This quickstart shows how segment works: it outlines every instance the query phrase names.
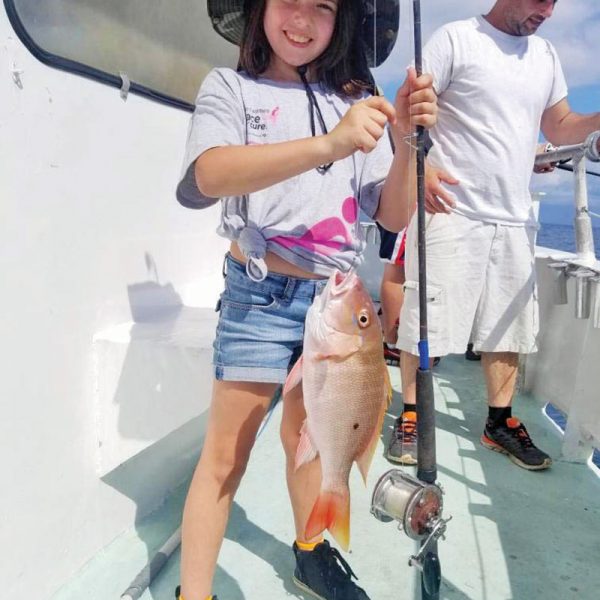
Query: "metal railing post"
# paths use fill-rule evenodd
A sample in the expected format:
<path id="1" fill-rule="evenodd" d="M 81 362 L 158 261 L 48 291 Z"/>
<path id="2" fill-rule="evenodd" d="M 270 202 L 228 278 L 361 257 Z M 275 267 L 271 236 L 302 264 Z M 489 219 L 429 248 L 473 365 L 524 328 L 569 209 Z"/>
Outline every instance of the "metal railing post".
<path id="1" fill-rule="evenodd" d="M 576 252 L 579 261 L 586 266 L 592 267 L 596 262 L 591 218 L 588 211 L 588 197 L 586 173 L 586 161 L 584 153 L 579 153 L 573 158 L 575 181 L 575 220 L 574 218 L 575 232 Z"/>

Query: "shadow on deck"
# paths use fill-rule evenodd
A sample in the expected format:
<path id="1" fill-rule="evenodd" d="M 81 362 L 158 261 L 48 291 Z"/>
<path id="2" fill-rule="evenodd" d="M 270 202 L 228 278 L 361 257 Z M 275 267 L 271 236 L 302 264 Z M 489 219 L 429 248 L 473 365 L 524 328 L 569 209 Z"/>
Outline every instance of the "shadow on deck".
<path id="1" fill-rule="evenodd" d="M 488 451 L 478 443 L 486 414 L 485 391 L 480 364 L 467 362 L 461 356 L 444 358 L 435 371 L 434 381 L 437 413 L 437 452 L 440 482 L 445 490 L 445 515 L 452 515 L 446 541 L 439 543 L 444 578 L 440 600 L 594 600 L 597 596 L 600 580 L 597 568 L 600 554 L 600 479 L 586 466 L 560 461 L 560 434 L 543 413 L 540 403 L 528 396 L 516 398 L 515 412 L 526 424 L 535 442 L 556 460 L 548 472 L 528 472 L 514 465 L 504 456 Z M 294 565 L 291 547 L 293 532 L 292 516 L 286 492 L 284 456 L 279 441 L 278 424 L 281 406 L 258 439 L 249 468 L 236 500 L 220 557 L 214 590 L 221 600 L 274 599 L 292 597 L 309 599 L 294 588 L 291 578 Z M 372 488 L 381 474 L 393 467 L 383 458 L 383 443 L 372 464 L 366 491 L 356 469 L 351 476 L 352 502 L 352 546 L 347 558 L 372 600 L 417 600 L 415 571 L 406 564 L 416 545 L 390 523 L 380 523 L 369 513 Z M 58 595 L 55 600 L 75 600 L 84 589 L 86 600 L 117 598 L 138 571 L 140 558 L 147 548 L 131 534 L 118 539 L 80 575 L 79 582 Z M 142 600 L 170 600 L 178 580 L 179 553 L 173 556 Z M 185 490 L 181 489 L 162 509 L 150 517 L 144 527 L 160 528 L 165 521 L 178 522 Z M 381 435 L 385 441 L 402 403 L 397 391 Z M 100 589 L 100 573 L 111 572 L 111 589 Z M 399 369 L 390 366 L 395 391 L 400 389 Z"/>

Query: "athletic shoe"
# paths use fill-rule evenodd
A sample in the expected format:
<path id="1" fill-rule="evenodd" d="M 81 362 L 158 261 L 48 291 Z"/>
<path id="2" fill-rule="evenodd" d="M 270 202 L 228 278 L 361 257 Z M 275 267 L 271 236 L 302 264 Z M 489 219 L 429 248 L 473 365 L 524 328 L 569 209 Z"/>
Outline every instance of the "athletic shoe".
<path id="1" fill-rule="evenodd" d="M 473 344 L 469 343 L 467 347 L 467 349 L 465 353 L 465 358 L 466 360 L 475 361 L 480 361 L 481 359 L 481 354 L 473 351 Z"/>
<path id="2" fill-rule="evenodd" d="M 384 357 L 386 364 L 391 365 L 399 365 L 400 359 L 400 350 L 394 347 L 389 346 L 385 341 L 383 344 L 383 349 Z"/>
<path id="3" fill-rule="evenodd" d="M 183 599 L 180 594 L 180 586 L 177 586 L 177 587 L 175 591 L 175 596 L 176 600 L 183 600 Z M 217 596 L 215 595 L 214 594 L 211 598 L 211 600 L 218 600 Z"/>
<path id="4" fill-rule="evenodd" d="M 551 466 L 552 460 L 549 456 L 534 445 L 524 425 L 515 417 L 507 418 L 505 424 L 497 425 L 492 428 L 488 418 L 481 440 L 482 445 L 491 450 L 507 455 L 517 465 L 528 470 L 543 470 Z"/>
<path id="5" fill-rule="evenodd" d="M 341 555 L 338 550 L 330 546 L 325 539 L 311 551 L 301 551 L 295 542 L 293 548 L 296 559 L 296 566 L 293 577 L 294 583 L 303 591 L 320 600 L 369 600 L 366 592 L 355 584 L 352 578 L 357 579 L 351 568 Z"/>
<path id="6" fill-rule="evenodd" d="M 405 465 L 413 465 L 417 464 L 417 431 L 416 412 L 410 411 L 402 414 L 396 421 L 391 435 L 388 444 L 386 452 L 386 458 L 392 462 Z"/>

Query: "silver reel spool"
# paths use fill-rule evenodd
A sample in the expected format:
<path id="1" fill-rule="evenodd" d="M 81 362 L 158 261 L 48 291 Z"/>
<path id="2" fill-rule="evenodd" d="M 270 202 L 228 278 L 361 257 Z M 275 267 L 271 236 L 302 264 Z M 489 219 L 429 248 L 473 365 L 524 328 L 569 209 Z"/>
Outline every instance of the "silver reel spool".
<path id="1" fill-rule="evenodd" d="M 385 522 L 396 520 L 410 538 L 419 540 L 431 534 L 442 521 L 443 493 L 439 486 L 425 483 L 398 469 L 392 469 L 381 477 L 375 487 L 372 498 L 371 509 L 372 514 L 379 520 Z"/>

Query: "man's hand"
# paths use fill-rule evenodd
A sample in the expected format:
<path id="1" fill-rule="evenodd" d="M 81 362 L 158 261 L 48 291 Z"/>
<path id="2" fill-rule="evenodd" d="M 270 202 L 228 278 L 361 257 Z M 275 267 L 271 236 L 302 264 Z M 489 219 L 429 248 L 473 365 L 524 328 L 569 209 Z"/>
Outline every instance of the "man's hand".
<path id="1" fill-rule="evenodd" d="M 451 185 L 458 185 L 459 181 L 443 170 L 432 167 L 427 164 L 425 175 L 425 207 L 426 211 L 433 214 L 438 213 L 451 213 L 456 204 L 449 192 L 442 186 L 442 182 Z"/>
<path id="2" fill-rule="evenodd" d="M 537 174 L 541 174 L 548 173 L 554 171 L 557 162 L 549 162 L 548 163 L 538 164 L 534 164 L 533 172 Z M 548 151 L 554 147 L 548 144 L 538 144 L 536 156 L 542 154 Z"/>

